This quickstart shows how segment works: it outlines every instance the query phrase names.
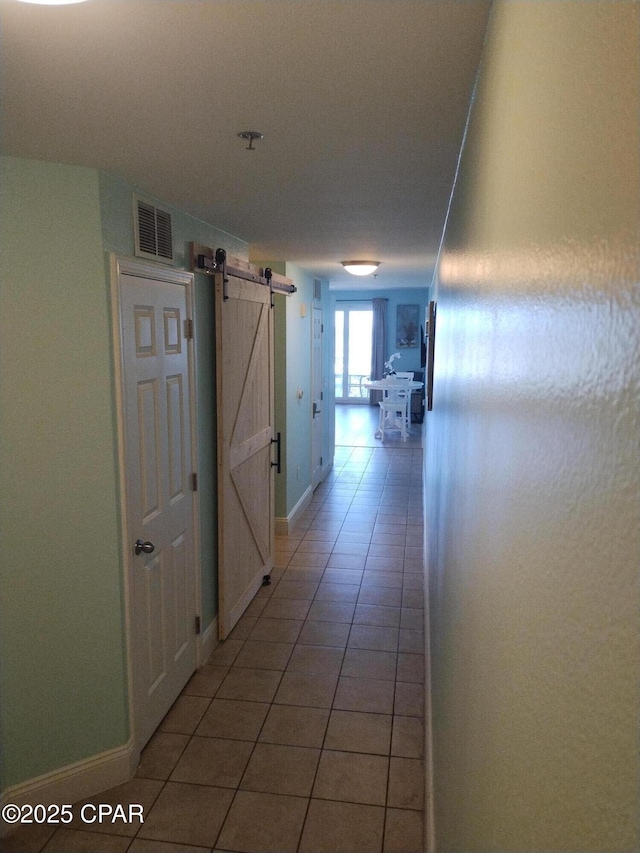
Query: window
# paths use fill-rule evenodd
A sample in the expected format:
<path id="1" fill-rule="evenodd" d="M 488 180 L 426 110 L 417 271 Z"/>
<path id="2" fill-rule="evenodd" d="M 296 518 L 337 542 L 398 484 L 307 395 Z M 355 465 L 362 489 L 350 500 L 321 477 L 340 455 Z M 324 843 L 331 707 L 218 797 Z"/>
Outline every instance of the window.
<path id="1" fill-rule="evenodd" d="M 371 302 L 337 302 L 335 312 L 335 392 L 336 402 L 369 403 L 369 391 L 363 384 L 369 380 L 371 369 L 373 312 Z"/>

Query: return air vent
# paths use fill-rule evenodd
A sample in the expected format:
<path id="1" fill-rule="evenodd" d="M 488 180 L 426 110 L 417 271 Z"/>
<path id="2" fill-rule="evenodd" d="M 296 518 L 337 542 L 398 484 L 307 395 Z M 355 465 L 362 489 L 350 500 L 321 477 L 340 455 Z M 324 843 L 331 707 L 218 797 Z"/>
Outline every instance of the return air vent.
<path id="1" fill-rule="evenodd" d="M 313 296 L 314 300 L 318 301 L 322 301 L 322 284 L 320 279 L 314 277 L 313 284 Z"/>
<path id="2" fill-rule="evenodd" d="M 135 198 L 135 252 L 136 256 L 154 259 L 163 263 L 173 263 L 173 255 L 171 215 L 167 212 L 137 198 Z"/>

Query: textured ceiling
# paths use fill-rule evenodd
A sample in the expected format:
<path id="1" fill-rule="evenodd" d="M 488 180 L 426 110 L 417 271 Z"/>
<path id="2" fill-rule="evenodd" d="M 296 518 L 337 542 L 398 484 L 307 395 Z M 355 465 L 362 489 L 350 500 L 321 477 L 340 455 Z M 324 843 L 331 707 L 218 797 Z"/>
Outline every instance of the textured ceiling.
<path id="1" fill-rule="evenodd" d="M 433 270 L 490 7 L 490 0 L 95 0 L 66 7 L 50 7 L 0 0 L 2 147 L 5 154 L 97 167 L 248 242 L 253 259 L 289 260 L 337 285 L 392 287 L 428 284 Z M 357 280 L 341 271 L 340 260 L 367 257 L 382 261 L 377 279 Z M 253 129 L 265 134 L 250 152 L 236 133 Z"/>

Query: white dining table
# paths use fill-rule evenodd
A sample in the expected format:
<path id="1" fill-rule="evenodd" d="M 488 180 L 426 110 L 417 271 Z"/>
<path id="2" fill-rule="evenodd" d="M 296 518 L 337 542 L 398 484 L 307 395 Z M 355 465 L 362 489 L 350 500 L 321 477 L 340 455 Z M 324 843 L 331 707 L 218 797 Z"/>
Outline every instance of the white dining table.
<path id="1" fill-rule="evenodd" d="M 375 390 L 386 391 L 400 387 L 408 387 L 411 392 L 417 391 L 423 387 L 424 383 L 416 380 L 397 379 L 393 380 L 387 379 L 382 379 L 380 380 L 371 380 L 363 383 L 364 387 L 370 390 Z"/>
<path id="2" fill-rule="evenodd" d="M 416 380 L 411 380 L 400 378 L 386 378 L 378 380 L 371 380 L 362 384 L 369 390 L 377 390 L 382 392 L 386 392 L 400 388 L 407 389 L 412 393 L 423 388 L 424 383 Z M 382 438 L 382 429 L 379 427 L 373 435 L 377 438 Z M 403 427 L 401 431 L 403 436 L 403 440 L 406 439 L 406 429 Z"/>

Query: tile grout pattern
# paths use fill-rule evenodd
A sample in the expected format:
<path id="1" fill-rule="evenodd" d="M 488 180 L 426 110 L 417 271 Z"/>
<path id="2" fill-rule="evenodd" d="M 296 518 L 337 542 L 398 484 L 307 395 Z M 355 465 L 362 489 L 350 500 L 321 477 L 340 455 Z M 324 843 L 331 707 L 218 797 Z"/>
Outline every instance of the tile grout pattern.
<path id="1" fill-rule="evenodd" d="M 145 806 L 143 826 L 101 825 L 95 833 L 79 822 L 42 833 L 39 846 L 18 845 L 12 853 L 179 853 L 230 851 L 237 853 L 409 853 L 423 850 L 423 713 L 424 691 L 422 450 L 337 447 L 333 471 L 319 488 L 292 535 L 276 538 L 276 557 L 271 586 L 262 587 L 228 639 L 217 647 L 207 664 L 194 675 L 143 752 L 136 777 L 129 783 L 93 798 L 88 802 L 139 803 Z"/>

